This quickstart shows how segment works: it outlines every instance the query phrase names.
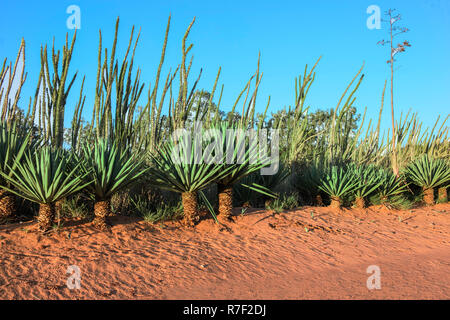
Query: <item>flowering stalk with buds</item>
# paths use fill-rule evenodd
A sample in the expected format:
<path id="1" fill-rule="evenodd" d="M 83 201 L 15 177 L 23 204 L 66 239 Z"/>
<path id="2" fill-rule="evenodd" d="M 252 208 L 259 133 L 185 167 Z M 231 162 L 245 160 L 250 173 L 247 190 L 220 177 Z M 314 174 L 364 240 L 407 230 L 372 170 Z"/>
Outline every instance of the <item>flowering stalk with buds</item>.
<path id="1" fill-rule="evenodd" d="M 405 47 L 409 47 L 411 46 L 409 42 L 405 41 L 395 47 L 393 43 L 395 37 L 409 31 L 409 29 L 407 28 L 397 26 L 396 23 L 401 20 L 401 14 L 395 14 L 395 9 L 390 9 L 384 14 L 389 18 L 388 22 L 389 26 L 389 32 L 390 40 L 386 41 L 382 40 L 377 43 L 382 45 L 389 44 L 390 46 L 390 59 L 386 62 L 390 64 L 391 78 L 391 104 L 392 126 L 392 167 L 394 175 L 397 177 L 399 176 L 399 171 L 397 159 L 396 144 L 396 132 L 394 116 L 394 108 L 393 87 L 395 54 L 396 55 L 401 52 L 405 52 Z"/>

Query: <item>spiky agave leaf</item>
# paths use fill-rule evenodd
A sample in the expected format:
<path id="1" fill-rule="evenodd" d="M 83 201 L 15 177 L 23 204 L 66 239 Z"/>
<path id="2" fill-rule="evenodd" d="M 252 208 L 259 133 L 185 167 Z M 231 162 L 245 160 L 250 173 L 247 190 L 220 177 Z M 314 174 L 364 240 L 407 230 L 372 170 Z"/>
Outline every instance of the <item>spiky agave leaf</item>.
<path id="1" fill-rule="evenodd" d="M 245 128 L 242 124 L 229 126 L 225 124 L 216 127 L 212 130 L 215 134 L 215 140 L 218 153 L 225 154 L 225 161 L 218 165 L 228 174 L 217 180 L 217 193 L 219 209 L 219 214 L 222 219 L 227 220 L 231 218 L 233 205 L 233 185 L 243 178 L 251 174 L 272 163 L 274 157 L 269 157 L 261 144 L 258 144 L 258 131 L 254 130 L 244 130 Z M 250 185 L 243 184 L 243 186 L 248 188 L 253 191 L 267 195 L 271 197 L 275 197 L 270 190 L 261 185 L 254 183 Z M 248 135 L 248 149 L 246 140 Z M 278 163 L 273 164 L 278 166 Z"/>
<path id="2" fill-rule="evenodd" d="M 14 170 L 11 170 L 12 174 L 10 176 L 1 172 L 2 177 L 13 187 L 1 186 L 5 189 L 27 200 L 41 204 L 52 204 L 79 191 L 91 183 L 86 177 L 89 173 L 85 173 L 83 176 L 77 175 L 80 164 L 74 166 L 70 163 L 73 160 L 72 155 L 60 149 L 54 150 L 47 146 L 37 149 L 32 154 L 29 150 L 24 154 L 23 161 L 17 159 L 14 163 Z"/>
<path id="3" fill-rule="evenodd" d="M 321 180 L 319 185 L 319 189 L 325 192 L 331 197 L 341 198 L 355 191 L 359 183 L 355 180 L 351 170 L 347 170 L 347 168 L 340 166 L 332 166 Z"/>
<path id="4" fill-rule="evenodd" d="M 92 145 L 86 143 L 83 147 L 83 152 L 84 160 L 83 171 L 88 172 L 87 179 L 92 182 L 86 187 L 91 197 L 96 200 L 109 200 L 113 194 L 123 189 L 140 177 L 148 170 L 143 167 L 143 158 L 136 155 L 130 154 L 129 150 L 119 147 L 115 141 L 111 142 L 105 139 L 100 139 Z"/>
<path id="5" fill-rule="evenodd" d="M 152 164 L 149 169 L 149 180 L 153 185 L 162 189 L 177 192 L 182 194 L 182 198 L 185 224 L 192 227 L 198 219 L 198 193 L 207 206 L 217 223 L 216 216 L 212 207 L 204 195 L 201 191 L 210 184 L 225 176 L 229 169 L 223 170 L 222 166 L 210 160 L 204 152 L 198 153 L 198 148 L 202 148 L 202 142 L 197 139 L 190 140 L 190 136 L 175 141 L 171 139 L 164 144 L 154 153 L 150 154 Z M 224 161 L 223 156 L 218 162 Z"/>
<path id="6" fill-rule="evenodd" d="M 248 186 L 250 185 L 254 185 L 258 180 L 260 176 L 256 173 L 247 176 L 241 179 L 238 183 L 234 184 L 233 189 L 233 193 L 238 202 L 242 204 L 245 203 L 255 203 L 257 196 L 258 193 L 253 192 Z"/>
<path id="7" fill-rule="evenodd" d="M 0 171 L 9 176 L 11 176 L 15 168 L 15 160 L 18 164 L 26 151 L 24 150 L 30 149 L 29 142 L 31 133 L 25 134 L 27 133 L 20 131 L 16 121 L 14 121 L 10 124 L 4 123 L 0 124 Z M 0 181 L 4 178 L 0 177 Z"/>
<path id="8" fill-rule="evenodd" d="M 210 161 L 207 161 L 205 153 L 197 153 L 200 142 L 196 139 L 180 139 L 176 143 L 172 138 L 158 149 L 154 153 L 150 154 L 152 164 L 149 169 L 149 179 L 152 184 L 162 189 L 180 193 L 189 192 L 196 192 L 202 190 L 210 184 L 226 175 L 230 169 L 223 170 L 222 166 Z"/>
<path id="9" fill-rule="evenodd" d="M 244 182 L 240 185 L 250 191 L 259 193 L 269 197 L 275 198 L 276 196 L 271 190 L 264 185 L 264 181 L 270 182 L 270 177 L 276 176 L 281 177 L 280 169 L 275 175 L 265 176 L 258 174 L 259 170 L 271 164 L 274 160 L 268 156 L 266 150 L 262 150 L 262 146 L 258 144 L 258 133 L 256 130 L 244 131 L 245 128 L 240 124 L 229 125 L 226 121 L 220 125 L 215 126 L 220 151 L 225 155 L 225 161 L 220 165 L 227 174 L 217 180 L 218 186 L 219 210 L 221 215 L 226 218 L 231 217 L 233 198 L 233 186 L 240 181 L 251 175 L 256 177 L 255 181 L 246 181 L 250 183 Z"/>
<path id="10" fill-rule="evenodd" d="M 382 183 L 381 179 L 378 176 L 376 167 L 372 165 L 368 166 L 362 166 L 364 165 L 358 166 L 354 165 L 349 167 L 349 170 L 351 170 L 357 185 L 355 189 L 355 196 L 358 198 L 364 198 L 368 196 L 374 192 Z"/>
<path id="11" fill-rule="evenodd" d="M 272 175 L 262 175 L 257 172 L 253 172 L 253 173 L 239 180 L 239 182 L 234 185 L 233 191 L 242 202 L 253 202 L 256 198 L 257 194 L 267 196 L 273 198 L 279 196 L 272 191 L 282 183 L 289 176 L 290 170 L 280 162 L 280 167 L 276 174 Z"/>
<path id="12" fill-rule="evenodd" d="M 266 189 L 271 190 L 278 186 L 286 180 L 290 174 L 291 173 L 288 167 L 280 163 L 279 168 L 279 170 L 273 175 L 258 175 L 257 184 L 264 186 Z"/>
<path id="13" fill-rule="evenodd" d="M 389 198 L 400 195 L 406 191 L 407 191 L 408 185 L 403 176 L 401 176 L 398 178 L 393 174 L 392 170 L 384 169 L 382 168 L 378 170 L 377 174 L 379 178 L 381 183 L 378 189 L 379 195 L 382 201 L 386 201 Z"/>
<path id="14" fill-rule="evenodd" d="M 253 131 L 255 137 L 249 137 L 248 149 L 247 147 L 246 139 L 247 135 L 242 127 L 238 125 L 228 127 L 224 124 L 221 126 L 215 129 L 219 131 L 220 142 L 220 147 L 225 155 L 225 160 L 222 164 L 223 169 L 227 170 L 227 174 L 221 178 L 218 182 L 225 185 L 230 185 L 270 164 L 272 160 L 266 155 L 260 154 L 258 147 L 258 140 L 256 136 L 257 132 Z"/>
<path id="15" fill-rule="evenodd" d="M 429 189 L 441 186 L 447 184 L 450 180 L 450 168 L 446 164 L 444 160 L 432 158 L 426 154 L 421 157 L 410 164 L 406 167 L 405 172 L 406 176 L 415 184 L 425 189 Z"/>
<path id="16" fill-rule="evenodd" d="M 12 120 L 9 124 L 7 121 L 0 123 L 0 172 L 1 172 L 11 177 L 12 173 L 15 169 L 15 160 L 20 161 L 24 154 L 24 151 L 31 148 L 30 141 L 31 132 L 27 133 L 20 124 L 16 120 Z M 0 188 L 0 217 L 8 217 L 13 215 L 16 210 L 16 205 L 15 196 L 3 188 Z M 6 186 L 11 187 L 10 183 L 8 182 L 0 175 L 0 183 Z"/>

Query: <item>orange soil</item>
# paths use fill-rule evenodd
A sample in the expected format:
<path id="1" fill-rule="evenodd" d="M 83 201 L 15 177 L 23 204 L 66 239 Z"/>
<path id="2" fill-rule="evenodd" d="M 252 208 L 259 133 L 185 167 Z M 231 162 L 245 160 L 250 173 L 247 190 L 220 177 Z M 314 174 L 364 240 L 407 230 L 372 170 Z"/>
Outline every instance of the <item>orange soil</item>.
<path id="1" fill-rule="evenodd" d="M 0 299 L 450 299 L 450 204 L 441 204 L 436 206 L 405 211 L 387 210 L 379 206 L 363 210 L 345 210 L 336 213 L 322 207 L 305 207 L 300 210 L 277 214 L 261 210 L 249 210 L 245 216 L 239 216 L 240 210 L 235 208 L 235 220 L 219 228 L 211 219 L 203 220 L 195 229 L 185 230 L 176 222 L 153 226 L 139 219 L 126 217 L 111 217 L 113 225 L 111 233 L 100 232 L 81 221 L 71 221 L 57 234 L 42 236 L 37 233 L 35 223 L 20 223 L 0 226 Z M 368 290 L 366 268 L 375 264 L 381 268 L 381 290 Z M 81 289 L 69 290 L 66 286 L 68 265 L 77 265 L 81 271 Z"/>

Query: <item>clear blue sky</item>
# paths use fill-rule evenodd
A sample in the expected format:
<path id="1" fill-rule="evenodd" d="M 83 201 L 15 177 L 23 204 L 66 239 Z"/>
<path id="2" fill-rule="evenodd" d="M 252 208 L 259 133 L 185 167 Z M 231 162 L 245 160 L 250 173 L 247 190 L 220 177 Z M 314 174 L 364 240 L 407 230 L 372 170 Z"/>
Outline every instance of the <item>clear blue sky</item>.
<path id="1" fill-rule="evenodd" d="M 73 3 L 81 8 L 81 23 L 71 67 L 71 74 L 78 70 L 80 75 L 68 101 L 66 125 L 70 120 L 82 77 L 86 75 L 85 93 L 87 97 L 84 116 L 90 122 L 97 66 L 98 30 L 102 28 L 103 46 L 111 48 L 116 17 L 120 15 L 119 44 L 119 59 L 124 52 L 132 25 L 143 28 L 136 54 L 136 65 L 142 69 L 142 80 L 146 85 L 141 100 L 145 105 L 147 84 L 152 83 L 159 60 L 167 19 L 171 13 L 172 19 L 164 71 L 179 64 L 181 54 L 181 40 L 186 28 L 195 15 L 196 21 L 188 40 L 193 43 L 194 62 L 191 74 L 194 79 L 202 66 L 203 73 L 199 88 L 211 90 L 219 65 L 223 69 L 219 84 L 225 84 L 222 105 L 226 111 L 230 109 L 236 97 L 256 68 L 258 52 L 261 51 L 261 69 L 264 73 L 258 97 L 258 112 L 264 109 L 268 96 L 272 97 L 270 111 L 275 111 L 294 102 L 294 78 L 303 72 L 306 63 L 311 67 L 319 56 L 324 56 L 318 66 L 316 80 L 311 89 L 307 102 L 313 110 L 335 107 L 345 87 L 365 61 L 365 77 L 357 95 L 356 105 L 361 113 L 367 105 L 369 117 L 377 118 L 384 81 L 389 77 L 387 48 L 377 46 L 377 42 L 387 36 L 387 29 L 369 30 L 366 26 L 367 15 L 366 10 L 369 5 L 378 5 L 383 12 L 389 8 L 396 8 L 403 16 L 401 24 L 411 29 L 403 39 L 408 39 L 413 46 L 398 58 L 395 83 L 396 89 L 395 101 L 397 113 L 411 109 L 419 113 L 419 118 L 430 127 L 438 115 L 448 116 L 450 108 L 450 0 L 396 1 L 366 0 L 271 1 L 197 1 L 193 0 L 151 1 L 118 0 L 62 1 L 0 1 L 1 18 L 0 23 L 0 57 L 14 60 L 22 37 L 26 40 L 26 67 L 28 78 L 22 94 L 21 107 L 26 109 L 29 98 L 35 89 L 40 66 L 39 47 L 47 42 L 50 46 L 54 35 L 58 48 L 62 47 L 66 33 L 73 34 L 66 26 L 66 8 Z M 383 116 L 383 127 L 388 128 L 391 121 L 387 104 Z"/>

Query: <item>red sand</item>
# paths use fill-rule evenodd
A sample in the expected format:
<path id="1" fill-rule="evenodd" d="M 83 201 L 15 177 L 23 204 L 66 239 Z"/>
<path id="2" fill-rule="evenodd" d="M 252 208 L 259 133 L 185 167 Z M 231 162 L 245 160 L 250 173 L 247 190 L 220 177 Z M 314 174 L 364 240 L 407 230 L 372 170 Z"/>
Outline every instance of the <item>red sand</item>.
<path id="1" fill-rule="evenodd" d="M 91 225 L 77 221 L 70 222 L 57 234 L 42 236 L 36 232 L 36 225 L 32 222 L 0 226 L 0 299 L 450 299 L 450 204 L 401 211 L 390 211 L 380 207 L 372 207 L 366 210 L 344 210 L 340 213 L 331 211 L 327 208 L 305 207 L 300 210 L 277 214 L 267 211 L 250 210 L 245 216 L 237 216 L 225 227 L 217 227 L 211 219 L 204 220 L 193 230 L 182 229 L 176 222 L 153 226 L 135 218 L 111 217 L 113 225 L 111 233 L 98 232 Z M 366 268 L 375 264 L 381 268 L 381 290 L 369 290 L 366 285 L 367 277 Z M 81 271 L 81 289 L 69 290 L 66 286 L 68 265 L 77 265 Z"/>

